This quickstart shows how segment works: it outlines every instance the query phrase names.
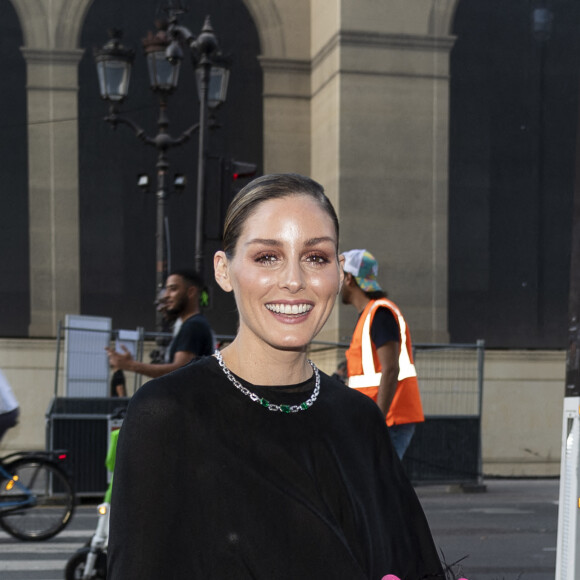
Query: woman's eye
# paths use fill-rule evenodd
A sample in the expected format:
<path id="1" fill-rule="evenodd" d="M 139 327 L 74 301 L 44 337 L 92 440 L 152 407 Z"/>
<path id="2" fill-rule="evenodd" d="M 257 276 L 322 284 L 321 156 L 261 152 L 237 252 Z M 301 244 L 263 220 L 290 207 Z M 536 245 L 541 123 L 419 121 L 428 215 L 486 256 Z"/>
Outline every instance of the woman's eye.
<path id="1" fill-rule="evenodd" d="M 272 263 L 273 263 L 277 260 L 277 256 L 276 255 L 267 253 L 268 254 L 262 254 L 256 257 L 255 261 L 259 263 L 267 264 Z"/>
<path id="2" fill-rule="evenodd" d="M 308 256 L 307 257 L 307 261 L 312 263 L 319 264 L 325 264 L 329 262 L 328 258 L 324 255 L 320 254 L 312 254 Z"/>

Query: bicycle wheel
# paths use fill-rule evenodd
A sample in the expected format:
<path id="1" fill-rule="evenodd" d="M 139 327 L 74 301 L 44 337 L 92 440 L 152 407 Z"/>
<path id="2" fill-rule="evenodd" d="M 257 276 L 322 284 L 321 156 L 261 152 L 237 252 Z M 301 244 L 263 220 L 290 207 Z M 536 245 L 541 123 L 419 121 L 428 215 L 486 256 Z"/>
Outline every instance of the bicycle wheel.
<path id="1" fill-rule="evenodd" d="M 82 580 L 83 578 L 86 561 L 91 548 L 83 548 L 72 556 L 67 563 L 65 570 L 65 580 Z M 91 578 L 102 580 L 102 579 L 106 579 L 107 563 L 106 555 L 104 552 L 100 552 L 97 556 L 97 558 L 94 569 L 92 572 Z"/>
<path id="2" fill-rule="evenodd" d="M 13 501 L 23 498 L 23 490 L 20 484 L 26 487 L 34 496 L 34 501 L 16 510 L 0 511 L 0 525 L 6 532 L 19 539 L 27 541 L 40 541 L 52 537 L 62 530 L 69 522 L 74 510 L 74 494 L 70 483 L 67 477 L 60 468 L 50 461 L 42 458 L 24 457 L 4 467 L 18 483 L 10 486 L 6 480 L 0 482 L 0 507 L 3 501 Z"/>

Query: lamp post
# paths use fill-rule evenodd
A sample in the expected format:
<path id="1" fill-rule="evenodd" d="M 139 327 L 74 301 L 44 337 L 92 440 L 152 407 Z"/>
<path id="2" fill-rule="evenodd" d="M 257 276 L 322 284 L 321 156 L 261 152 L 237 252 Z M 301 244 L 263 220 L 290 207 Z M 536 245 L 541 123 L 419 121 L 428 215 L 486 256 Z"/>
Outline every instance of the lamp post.
<path id="1" fill-rule="evenodd" d="M 109 41 L 101 48 L 94 51 L 101 97 L 110 103 L 109 114 L 105 119 L 114 128 L 121 123 L 130 127 L 142 142 L 157 149 L 156 234 L 156 282 L 155 297 L 162 291 L 167 275 L 167 247 L 165 233 L 166 200 L 170 194 L 168 180 L 168 150 L 182 145 L 188 141 L 195 131 L 199 132 L 198 174 L 195 259 L 195 267 L 201 272 L 203 247 L 203 222 L 206 146 L 208 108 L 216 109 L 225 101 L 229 71 L 224 60 L 219 61 L 219 46 L 208 16 L 198 38 L 185 27 L 178 24 L 178 16 L 186 10 L 169 2 L 167 19 L 156 22 L 157 32 L 148 34 L 143 41 L 143 47 L 146 55 L 151 89 L 159 97 L 159 114 L 157 124 L 157 134 L 153 137 L 148 136 L 143 129 L 128 117 L 120 113 L 120 104 L 127 98 L 134 52 L 122 44 L 120 30 L 111 30 Z M 200 120 L 175 138 L 168 133 L 169 122 L 167 111 L 168 98 L 177 88 L 184 46 L 189 47 L 196 72 L 200 105 Z M 163 317 L 161 312 L 156 310 L 156 330 L 163 331 Z"/>
<path id="2" fill-rule="evenodd" d="M 544 270 L 544 258 L 545 230 L 543 222 L 544 214 L 545 180 L 545 143 L 545 100 L 546 86 L 545 71 L 547 44 L 550 39 L 552 31 L 553 13 L 551 9 L 549 0 L 535 0 L 532 11 L 532 35 L 539 48 L 539 58 L 538 109 L 538 132 L 537 189 L 538 210 L 537 263 L 537 304 L 536 313 L 538 334 L 542 335 L 544 328 L 544 285 L 545 281 Z"/>
<path id="3" fill-rule="evenodd" d="M 189 44 L 192 52 L 192 57 L 196 71 L 196 79 L 200 106 L 199 119 L 199 136 L 197 185 L 195 247 L 195 268 L 199 273 L 203 273 L 203 242 L 204 238 L 203 223 L 205 196 L 205 171 L 207 155 L 207 131 L 209 122 L 208 111 L 217 109 L 226 99 L 229 76 L 229 67 L 227 61 L 220 57 L 218 41 L 211 25 L 209 16 L 207 16 L 200 34 L 197 38 L 193 37 L 188 29 L 178 25 L 176 21 L 170 22 L 169 31 L 174 38 L 167 50 L 168 60 L 181 58 L 180 44 Z"/>

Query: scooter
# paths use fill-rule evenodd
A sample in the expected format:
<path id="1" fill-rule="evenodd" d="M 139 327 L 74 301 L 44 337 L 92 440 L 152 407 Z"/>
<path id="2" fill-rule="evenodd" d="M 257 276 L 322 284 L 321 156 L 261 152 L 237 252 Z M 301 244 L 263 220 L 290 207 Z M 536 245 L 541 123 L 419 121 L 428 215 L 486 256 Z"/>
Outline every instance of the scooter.
<path id="1" fill-rule="evenodd" d="M 65 570 L 65 580 L 106 580 L 107 568 L 107 552 L 109 532 L 110 502 L 113 478 L 111 479 L 103 503 L 97 506 L 98 520 L 96 530 L 89 543 L 78 551 L 68 560 Z M 105 464 L 108 470 L 112 472 L 114 467 L 119 430 L 111 432 L 110 443 Z"/>
<path id="2" fill-rule="evenodd" d="M 107 559 L 106 554 L 108 542 L 110 503 L 104 502 L 96 508 L 99 516 L 96 530 L 91 540 L 89 545 L 78 550 L 68 561 L 65 570 L 65 580 L 85 580 L 106 579 L 107 567 Z"/>

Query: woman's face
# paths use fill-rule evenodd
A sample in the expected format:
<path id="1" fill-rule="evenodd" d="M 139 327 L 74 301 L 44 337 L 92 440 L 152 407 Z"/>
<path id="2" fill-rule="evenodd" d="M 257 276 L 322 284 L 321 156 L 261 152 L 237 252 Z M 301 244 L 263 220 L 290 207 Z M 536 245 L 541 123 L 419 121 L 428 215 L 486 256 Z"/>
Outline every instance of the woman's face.
<path id="1" fill-rule="evenodd" d="M 340 288 L 343 276 L 342 267 L 337 256 L 337 237 L 332 220 L 316 201 L 305 195 L 294 195 L 262 202 L 244 224 L 232 258 L 228 259 L 223 252 L 217 252 L 214 261 L 216 279 L 224 290 L 234 292 L 240 319 L 238 337 L 280 349 L 291 350 L 302 350 L 321 329 L 329 316 Z"/>

